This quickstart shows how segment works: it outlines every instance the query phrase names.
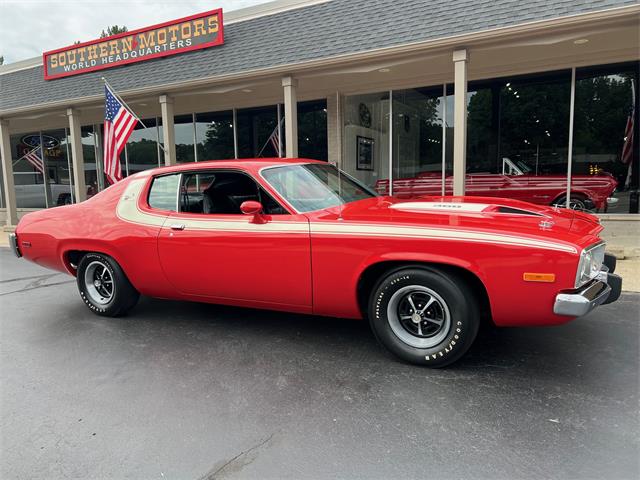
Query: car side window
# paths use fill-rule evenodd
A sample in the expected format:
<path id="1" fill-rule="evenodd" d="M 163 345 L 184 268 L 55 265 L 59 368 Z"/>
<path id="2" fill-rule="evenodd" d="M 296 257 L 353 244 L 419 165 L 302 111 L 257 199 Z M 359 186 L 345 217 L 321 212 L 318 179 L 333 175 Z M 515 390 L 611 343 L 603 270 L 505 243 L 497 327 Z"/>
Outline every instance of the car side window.
<path id="1" fill-rule="evenodd" d="M 241 214 L 240 206 L 243 202 L 251 200 L 258 201 L 263 205 L 264 213 L 272 215 L 289 213 L 281 206 L 249 176 L 243 173 L 228 171 L 213 172 L 193 173 L 184 174 L 180 190 L 180 211 L 199 214 Z"/>
<path id="2" fill-rule="evenodd" d="M 178 189 L 180 176 L 179 174 L 172 174 L 154 178 L 149 192 L 148 199 L 149 206 L 152 208 L 177 212 Z"/>

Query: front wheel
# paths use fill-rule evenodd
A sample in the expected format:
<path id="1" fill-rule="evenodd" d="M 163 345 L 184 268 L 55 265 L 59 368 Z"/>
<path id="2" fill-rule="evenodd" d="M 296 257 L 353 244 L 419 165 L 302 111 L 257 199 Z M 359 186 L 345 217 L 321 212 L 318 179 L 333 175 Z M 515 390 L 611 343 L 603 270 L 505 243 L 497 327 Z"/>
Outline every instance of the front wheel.
<path id="1" fill-rule="evenodd" d="M 391 273 L 381 280 L 373 291 L 369 303 L 369 318 L 373 332 L 382 345 L 395 355 L 408 362 L 431 367 L 443 367 L 456 361 L 469 349 L 476 337 L 480 321 L 479 313 L 474 294 L 463 280 L 455 276 L 447 275 L 435 269 L 419 268 L 405 268 Z"/>
<path id="2" fill-rule="evenodd" d="M 122 315 L 135 306 L 139 298 L 139 294 L 131 284 L 117 262 L 110 257 L 96 253 L 89 253 L 84 256 L 79 263 L 77 273 L 77 283 L 80 295 L 86 305 L 95 313 L 102 316 L 114 317 Z"/>

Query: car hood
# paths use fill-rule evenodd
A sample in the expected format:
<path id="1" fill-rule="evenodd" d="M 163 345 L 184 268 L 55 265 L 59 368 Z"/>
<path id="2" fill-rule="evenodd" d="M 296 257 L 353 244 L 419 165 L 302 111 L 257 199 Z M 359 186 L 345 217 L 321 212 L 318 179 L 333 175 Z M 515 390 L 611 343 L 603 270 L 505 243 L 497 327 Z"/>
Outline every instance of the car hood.
<path id="1" fill-rule="evenodd" d="M 477 230 L 492 231 L 561 240 L 585 246 L 598 240 L 598 234 L 602 229 L 598 219 L 593 215 L 568 209 L 542 206 L 515 200 L 490 197 L 448 196 L 428 196 L 407 200 L 386 196 L 381 196 L 351 203 L 319 212 L 315 216 L 316 221 L 338 220 L 347 222 L 366 223 L 394 224 Z"/>

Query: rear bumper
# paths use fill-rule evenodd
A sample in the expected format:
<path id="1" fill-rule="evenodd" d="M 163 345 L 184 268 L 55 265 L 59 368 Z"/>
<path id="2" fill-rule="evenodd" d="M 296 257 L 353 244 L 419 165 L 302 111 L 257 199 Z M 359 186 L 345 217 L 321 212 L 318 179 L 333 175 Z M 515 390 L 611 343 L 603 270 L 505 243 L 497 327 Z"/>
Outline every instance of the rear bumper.
<path id="1" fill-rule="evenodd" d="M 14 254 L 19 258 L 22 256 L 18 246 L 18 242 L 17 237 L 15 233 L 10 233 L 9 236 L 9 244 Z"/>
<path id="2" fill-rule="evenodd" d="M 614 274 L 615 264 L 615 257 L 606 254 L 605 263 L 598 277 L 582 287 L 576 290 L 557 294 L 554 305 L 553 310 L 555 314 L 576 317 L 584 316 L 600 305 L 611 303 L 615 301 L 619 298 L 621 292 L 622 280 L 620 276 Z M 608 265 L 612 266 L 611 270 Z"/>

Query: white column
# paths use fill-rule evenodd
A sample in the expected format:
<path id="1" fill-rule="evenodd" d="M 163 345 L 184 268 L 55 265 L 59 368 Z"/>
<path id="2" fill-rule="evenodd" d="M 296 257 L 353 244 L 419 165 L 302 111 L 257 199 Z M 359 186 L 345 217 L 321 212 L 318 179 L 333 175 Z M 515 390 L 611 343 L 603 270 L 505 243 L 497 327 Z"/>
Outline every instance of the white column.
<path id="1" fill-rule="evenodd" d="M 2 165 L 3 187 L 6 211 L 6 226 L 11 227 L 16 226 L 18 222 L 16 206 L 15 189 L 14 184 L 13 167 L 10 142 L 9 125 L 7 120 L 0 120 L 0 155 L 2 158 Z"/>
<path id="2" fill-rule="evenodd" d="M 298 136 L 297 113 L 297 96 L 296 92 L 297 86 L 297 80 L 290 76 L 282 77 L 282 85 L 284 89 L 285 130 L 286 154 L 287 158 L 294 158 L 298 156 Z"/>
<path id="3" fill-rule="evenodd" d="M 174 108 L 173 99 L 166 95 L 162 95 L 158 98 L 161 105 L 163 141 L 165 165 L 176 165 L 176 160 L 175 136 L 174 121 Z"/>
<path id="4" fill-rule="evenodd" d="M 464 195 L 465 191 L 466 163 L 467 121 L 467 67 L 468 55 L 466 49 L 453 51 L 454 73 L 454 128 L 453 163 L 453 195 Z"/>
<path id="5" fill-rule="evenodd" d="M 69 125 L 73 170 L 74 186 L 74 197 L 76 202 L 80 202 L 86 200 L 86 192 L 85 175 L 84 166 L 85 168 L 81 132 L 81 128 L 78 111 L 68 107 L 67 114 Z"/>

